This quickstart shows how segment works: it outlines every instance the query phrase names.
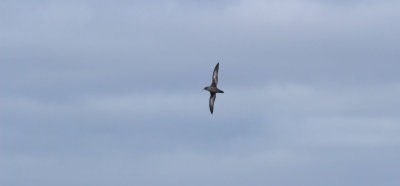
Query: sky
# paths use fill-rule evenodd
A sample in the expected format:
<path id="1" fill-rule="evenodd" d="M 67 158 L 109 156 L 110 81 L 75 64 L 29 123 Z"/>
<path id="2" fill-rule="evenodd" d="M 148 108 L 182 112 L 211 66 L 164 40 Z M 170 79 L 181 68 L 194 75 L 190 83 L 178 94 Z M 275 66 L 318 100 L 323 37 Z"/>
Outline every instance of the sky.
<path id="1" fill-rule="evenodd" d="M 375 185 L 396 186 L 400 184 L 400 96 L 400 23 L 400 1 L 390 0 L 278 0 L 226 0 L 208 1 L 192 0 L 106 1 L 81 0 L 59 1 L 55 0 L 21 1 L 2 0 L 0 7 L 0 186 L 40 186 L 137 185 L 145 186 L 174 185 L 201 186 L 205 185 L 232 186 L 250 185 L 254 186 L 277 185 L 285 186 L 312 185 L 340 186 L 345 185 L 364 186 Z M 208 110 L 209 93 L 201 89 L 211 84 L 212 69 L 220 61 L 219 86 L 226 93 L 217 95 L 213 116 Z"/>

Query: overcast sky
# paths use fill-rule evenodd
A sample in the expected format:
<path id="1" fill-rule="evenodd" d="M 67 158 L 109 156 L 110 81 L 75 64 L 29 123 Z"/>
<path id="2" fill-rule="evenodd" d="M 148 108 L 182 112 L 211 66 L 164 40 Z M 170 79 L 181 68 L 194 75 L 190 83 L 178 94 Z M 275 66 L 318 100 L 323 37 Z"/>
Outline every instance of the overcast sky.
<path id="1" fill-rule="evenodd" d="M 199 0 L 103 1 L 81 0 L 59 1 L 54 0 L 22 1 L 2 0 L 0 7 L 0 185 L 5 186 L 83 186 L 136 185 L 140 186 L 179 185 L 197 186 L 212 185 L 220 186 L 311 185 L 341 186 L 346 185 L 374 185 L 396 186 L 400 184 L 400 0 L 237 0 L 203 1 Z M 220 61 L 219 86 L 226 93 L 217 95 L 213 116 L 209 112 L 208 103 L 209 93 L 201 89 L 211 84 L 212 69 Z"/>

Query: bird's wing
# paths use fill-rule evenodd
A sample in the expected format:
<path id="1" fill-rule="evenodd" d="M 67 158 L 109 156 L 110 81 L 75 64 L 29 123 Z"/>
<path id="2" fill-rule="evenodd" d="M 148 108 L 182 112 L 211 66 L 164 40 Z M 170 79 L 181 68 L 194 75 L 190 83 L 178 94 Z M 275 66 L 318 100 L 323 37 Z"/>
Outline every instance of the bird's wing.
<path id="1" fill-rule="evenodd" d="M 216 98 L 216 93 L 210 93 L 209 106 L 211 114 L 213 114 L 214 103 Z"/>
<path id="2" fill-rule="evenodd" d="M 218 83 L 218 76 L 219 64 L 218 62 L 214 69 L 212 78 L 212 82 L 211 86 L 216 87 Z"/>

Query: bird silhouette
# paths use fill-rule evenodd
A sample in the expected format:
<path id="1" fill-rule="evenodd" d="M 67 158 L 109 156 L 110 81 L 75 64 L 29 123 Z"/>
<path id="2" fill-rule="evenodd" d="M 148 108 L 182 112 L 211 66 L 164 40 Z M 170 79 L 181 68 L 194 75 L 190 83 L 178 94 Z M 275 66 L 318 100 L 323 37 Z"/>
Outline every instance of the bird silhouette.
<path id="1" fill-rule="evenodd" d="M 214 69 L 212 78 L 212 82 L 210 86 L 204 88 L 204 90 L 206 90 L 210 92 L 209 106 L 211 114 L 213 114 L 214 107 L 214 103 L 216 98 L 216 93 L 223 93 L 225 92 L 217 88 L 218 80 L 218 74 L 219 66 L 219 62 L 218 62 Z"/>

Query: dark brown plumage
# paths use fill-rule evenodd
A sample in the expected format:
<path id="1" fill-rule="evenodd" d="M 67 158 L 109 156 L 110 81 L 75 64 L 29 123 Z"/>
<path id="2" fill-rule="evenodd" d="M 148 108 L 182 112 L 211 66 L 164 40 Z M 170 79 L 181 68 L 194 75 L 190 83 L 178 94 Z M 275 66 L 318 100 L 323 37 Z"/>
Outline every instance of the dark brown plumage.
<path id="1" fill-rule="evenodd" d="M 213 114 L 214 107 L 214 103 L 216 98 L 216 93 L 223 93 L 225 92 L 217 88 L 218 80 L 219 63 L 218 62 L 214 69 L 212 78 L 212 82 L 210 86 L 204 88 L 204 90 L 206 90 L 210 92 L 209 106 L 211 114 Z"/>

